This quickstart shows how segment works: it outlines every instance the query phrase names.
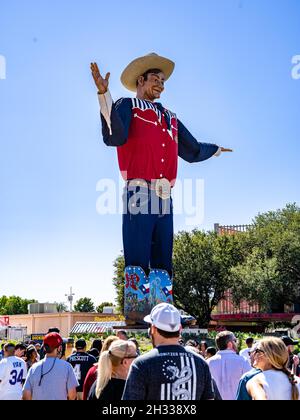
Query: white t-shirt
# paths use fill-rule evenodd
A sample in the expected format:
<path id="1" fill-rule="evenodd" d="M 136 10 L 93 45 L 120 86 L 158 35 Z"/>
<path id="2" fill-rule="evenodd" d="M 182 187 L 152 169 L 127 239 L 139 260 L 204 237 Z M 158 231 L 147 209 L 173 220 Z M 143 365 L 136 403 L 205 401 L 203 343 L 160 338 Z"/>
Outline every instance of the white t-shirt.
<path id="1" fill-rule="evenodd" d="M 249 354 L 252 350 L 252 348 L 248 348 L 248 347 L 240 351 L 239 355 L 245 358 L 249 363 L 251 362 L 250 358 L 250 354 Z"/>
<path id="2" fill-rule="evenodd" d="M 0 400 L 22 400 L 22 385 L 26 378 L 27 373 L 27 369 L 26 364 L 23 359 L 14 356 L 10 356 L 12 357 L 4 358 L 0 363 Z"/>
<path id="3" fill-rule="evenodd" d="M 267 370 L 255 376 L 252 380 L 258 380 L 262 383 L 265 393 L 266 391 L 267 400 L 292 400 L 292 387 L 287 375 L 280 371 L 271 370 Z M 299 391 L 300 396 L 300 378 L 296 378 L 297 382 L 297 386 Z"/>

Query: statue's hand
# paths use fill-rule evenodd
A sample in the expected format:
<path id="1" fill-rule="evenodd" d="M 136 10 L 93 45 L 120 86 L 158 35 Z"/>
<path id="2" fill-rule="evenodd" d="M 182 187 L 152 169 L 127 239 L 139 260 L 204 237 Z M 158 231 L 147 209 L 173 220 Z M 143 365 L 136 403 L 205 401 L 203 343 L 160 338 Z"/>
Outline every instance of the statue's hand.
<path id="1" fill-rule="evenodd" d="M 104 79 L 103 77 L 102 77 L 98 68 L 98 67 L 97 63 L 91 63 L 91 69 L 93 78 L 96 85 L 99 93 L 101 94 L 105 94 L 107 92 L 109 84 L 110 73 L 107 73 Z"/>
<path id="2" fill-rule="evenodd" d="M 233 150 L 231 149 L 221 147 L 221 151 L 222 153 L 225 152 L 233 152 Z"/>

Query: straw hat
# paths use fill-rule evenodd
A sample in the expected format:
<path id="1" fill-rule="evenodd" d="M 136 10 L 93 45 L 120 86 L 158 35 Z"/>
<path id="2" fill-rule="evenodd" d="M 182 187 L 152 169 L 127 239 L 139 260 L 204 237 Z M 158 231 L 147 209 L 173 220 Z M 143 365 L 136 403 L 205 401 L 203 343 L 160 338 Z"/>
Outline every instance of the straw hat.
<path id="1" fill-rule="evenodd" d="M 172 61 L 155 53 L 152 53 L 145 56 L 137 58 L 129 64 L 123 72 L 121 76 L 121 82 L 128 90 L 136 92 L 137 89 L 136 86 L 137 79 L 146 72 L 151 69 L 160 69 L 165 75 L 165 80 L 169 79 L 173 72 L 176 64 Z"/>

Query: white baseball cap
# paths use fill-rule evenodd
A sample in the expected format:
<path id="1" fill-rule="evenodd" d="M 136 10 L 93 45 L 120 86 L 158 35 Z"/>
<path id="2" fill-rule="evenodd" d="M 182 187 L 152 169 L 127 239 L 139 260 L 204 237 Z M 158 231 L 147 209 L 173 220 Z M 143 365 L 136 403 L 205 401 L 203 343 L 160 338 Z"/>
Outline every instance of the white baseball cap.
<path id="1" fill-rule="evenodd" d="M 159 329 L 166 332 L 175 332 L 180 331 L 181 327 L 181 317 L 180 313 L 173 305 L 166 303 L 161 303 L 153 308 L 150 315 L 146 316 L 144 319 L 145 322 L 153 325 Z"/>

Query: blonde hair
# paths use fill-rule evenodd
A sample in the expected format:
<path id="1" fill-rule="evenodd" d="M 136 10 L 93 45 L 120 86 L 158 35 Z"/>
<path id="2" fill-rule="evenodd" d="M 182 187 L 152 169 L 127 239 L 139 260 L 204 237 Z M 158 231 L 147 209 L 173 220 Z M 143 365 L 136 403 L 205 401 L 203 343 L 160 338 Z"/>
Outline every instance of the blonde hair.
<path id="1" fill-rule="evenodd" d="M 278 371 L 281 371 L 286 374 L 291 384 L 292 388 L 292 400 L 299 400 L 299 391 L 297 386 L 297 382 L 292 372 L 288 369 L 289 355 L 287 348 L 282 339 L 277 338 L 273 337 L 268 337 L 260 341 L 259 347 L 264 353 L 266 357 L 269 361 L 273 368 Z"/>
<path id="2" fill-rule="evenodd" d="M 101 352 L 102 353 L 108 350 L 109 350 L 110 347 L 113 342 L 118 340 L 118 337 L 114 336 L 116 335 L 113 335 L 109 336 L 105 339 L 102 347 Z"/>
<path id="3" fill-rule="evenodd" d="M 118 339 L 113 341 L 108 350 L 102 352 L 98 364 L 97 378 L 96 389 L 96 396 L 98 400 L 104 389 L 112 378 L 112 373 L 113 367 L 118 367 L 122 362 L 126 358 L 133 358 L 136 354 L 136 346 L 133 342 L 121 340 Z"/>

